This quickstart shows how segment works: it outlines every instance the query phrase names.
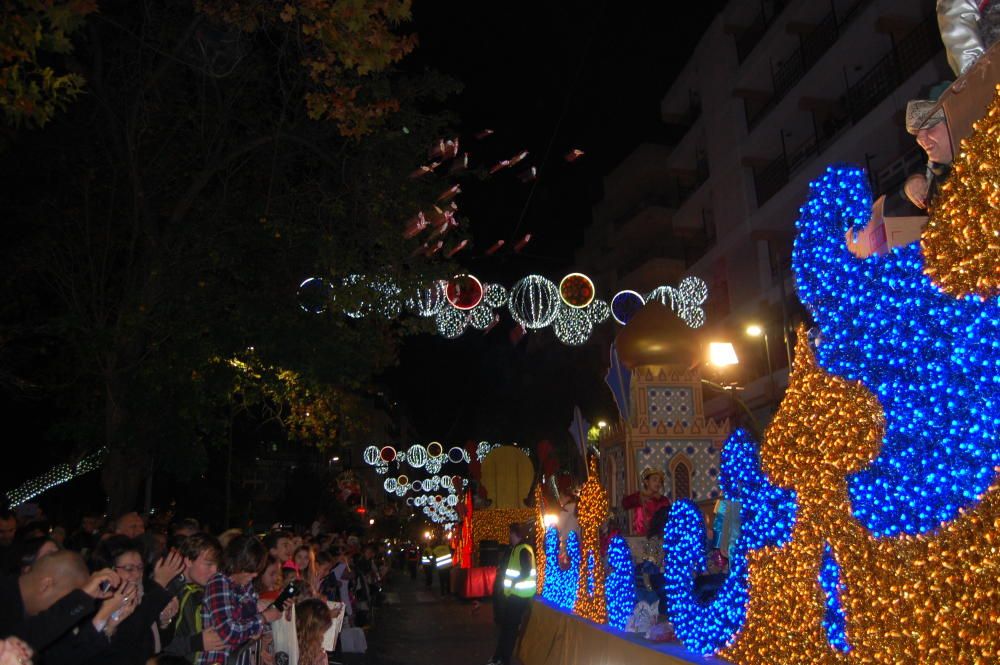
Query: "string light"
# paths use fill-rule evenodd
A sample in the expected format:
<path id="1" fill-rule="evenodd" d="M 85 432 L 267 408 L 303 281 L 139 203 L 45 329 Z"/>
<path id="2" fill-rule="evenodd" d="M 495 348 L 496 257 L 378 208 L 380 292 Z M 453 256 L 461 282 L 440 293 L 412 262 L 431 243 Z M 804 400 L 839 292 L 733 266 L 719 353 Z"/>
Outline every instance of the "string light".
<path id="1" fill-rule="evenodd" d="M 446 302 L 444 284 L 440 281 L 433 281 L 430 286 L 418 288 L 415 295 L 406 301 L 407 307 L 422 317 L 428 317 L 435 316 L 441 308 Z"/>
<path id="2" fill-rule="evenodd" d="M 596 299 L 585 309 L 592 324 L 597 325 L 602 323 L 610 317 L 611 311 L 608 303 L 602 300 Z"/>
<path id="3" fill-rule="evenodd" d="M 631 290 L 624 290 L 619 292 L 613 297 L 610 305 L 611 313 L 616 322 L 622 325 L 626 325 L 633 315 L 645 305 L 645 300 L 641 294 Z"/>
<path id="4" fill-rule="evenodd" d="M 506 289 L 502 285 L 490 283 L 486 287 L 484 298 L 485 303 L 491 308 L 499 308 L 505 306 L 508 301 L 508 294 Z"/>
<path id="5" fill-rule="evenodd" d="M 585 343 L 589 338 L 593 329 L 593 325 L 586 311 L 572 307 L 562 306 L 552 328 L 556 336 L 563 343 L 572 346 L 577 346 Z"/>
<path id="6" fill-rule="evenodd" d="M 586 275 L 582 273 L 570 273 L 561 280 L 559 286 L 560 297 L 563 303 L 569 307 L 574 308 L 584 308 L 591 304 L 595 296 L 595 288 L 592 280 Z"/>
<path id="7" fill-rule="evenodd" d="M 304 280 L 299 286 L 297 292 L 297 296 L 300 307 L 305 311 L 312 314 L 320 314 L 325 312 L 333 295 L 332 288 L 328 282 L 322 278 L 318 277 L 311 277 Z"/>
<path id="8" fill-rule="evenodd" d="M 837 650 L 845 653 L 851 649 L 846 636 L 846 620 L 841 602 L 841 596 L 843 589 L 840 579 L 840 569 L 833 555 L 832 550 L 827 542 L 824 546 L 823 558 L 820 573 L 820 584 L 826 598 L 825 614 L 823 620 L 823 626 L 829 643 Z"/>
<path id="9" fill-rule="evenodd" d="M 567 611 L 572 611 L 577 601 L 578 585 L 581 562 L 581 552 L 579 535 L 575 530 L 571 530 L 567 535 L 565 548 L 569 561 L 567 568 L 563 569 L 559 562 L 560 533 L 556 527 L 551 527 L 546 531 L 545 542 L 546 570 L 545 575 L 545 585 L 543 589 L 543 597 L 561 609 Z"/>
<path id="10" fill-rule="evenodd" d="M 924 272 L 924 259 L 918 244 L 897 248 L 887 255 L 858 260 L 847 250 L 844 231 L 857 229 L 869 220 L 871 200 L 867 177 L 857 167 L 833 166 L 811 186 L 811 194 L 800 215 L 793 259 L 799 297 L 812 310 L 822 342 L 816 351 L 819 365 L 834 375 L 858 381 L 878 397 L 886 417 L 885 439 L 878 459 L 848 479 L 853 513 L 877 536 L 931 532 L 973 505 L 994 480 L 994 468 L 1000 464 L 1000 383 L 996 379 L 1000 362 L 1000 300 L 956 299 L 940 290 Z"/>
<path id="11" fill-rule="evenodd" d="M 655 300 L 672 309 L 690 328 L 697 328 L 705 323 L 705 314 L 702 307 L 708 296 L 708 288 L 706 283 L 698 277 L 688 276 L 681 281 L 677 288 L 666 286 L 659 286 L 646 296 L 645 301 L 649 302 Z"/>
<path id="12" fill-rule="evenodd" d="M 588 564 L 580 576 L 574 613 L 601 625 L 607 622 L 607 611 L 605 597 L 605 575 L 600 544 L 600 531 L 610 514 L 610 508 L 606 492 L 600 482 L 596 456 L 591 456 L 588 461 L 589 477 L 581 487 L 577 507 L 581 536 L 582 557 Z"/>
<path id="13" fill-rule="evenodd" d="M 997 140 L 997 132 L 1000 127 L 1000 96 L 995 95 L 985 116 L 974 124 L 972 134 L 962 141 L 962 148 L 953 161 L 951 170 L 930 210 L 930 217 L 921 239 L 923 255 L 926 259 L 925 272 L 943 292 L 957 298 L 974 295 L 984 299 L 1000 296 L 1000 216 L 1000 182 L 995 169 L 1000 162 L 1000 144 Z"/>
<path id="14" fill-rule="evenodd" d="M 624 630 L 635 608 L 637 598 L 635 580 L 635 572 L 630 548 L 623 537 L 616 535 L 610 539 L 608 547 L 608 573 L 606 585 L 608 624 L 620 630 Z"/>
<path id="15" fill-rule="evenodd" d="M 441 307 L 435 316 L 435 323 L 438 333 L 445 338 L 453 339 L 459 337 L 463 334 L 469 318 L 469 313 L 458 309 L 448 304 Z"/>
<path id="16" fill-rule="evenodd" d="M 22 485 L 6 494 L 11 509 L 27 501 L 40 495 L 50 489 L 85 474 L 98 469 L 102 466 L 108 448 L 102 448 L 88 455 L 76 463 L 67 463 L 59 464 L 43 474 L 23 483 Z"/>
<path id="17" fill-rule="evenodd" d="M 537 482 L 535 486 L 534 494 L 535 510 L 535 540 L 534 547 L 536 562 L 536 594 L 542 596 L 544 591 L 547 556 L 545 541 L 547 526 L 545 522 L 545 502 L 542 482 Z"/>
<path id="18" fill-rule="evenodd" d="M 561 302 L 559 290 L 555 284 L 544 277 L 537 275 L 528 275 L 517 282 L 511 290 L 508 305 L 509 310 L 512 316 L 519 324 L 528 329 L 540 329 L 552 324 L 559 313 Z"/>
<path id="19" fill-rule="evenodd" d="M 479 543 L 483 540 L 492 540 L 509 545 L 509 527 L 511 523 L 523 523 L 531 521 L 534 516 L 534 510 L 530 508 L 507 508 L 503 509 L 492 508 L 474 511 L 472 518 L 472 540 L 478 552 Z"/>
<path id="20" fill-rule="evenodd" d="M 796 510 L 794 493 L 771 484 L 761 469 L 756 446 L 745 431 L 737 430 L 727 440 L 721 452 L 719 484 L 724 496 L 740 505 L 740 533 L 730 551 L 729 573 L 710 602 L 701 603 L 694 593 L 694 575 L 704 570 L 706 558 L 705 519 L 700 509 L 689 500 L 676 501 L 671 507 L 664 531 L 664 575 L 667 604 L 666 611 L 678 637 L 688 649 L 703 654 L 717 652 L 732 641 L 738 632 L 743 628 L 749 591 L 748 556 L 752 550 L 783 545 L 789 540 Z"/>

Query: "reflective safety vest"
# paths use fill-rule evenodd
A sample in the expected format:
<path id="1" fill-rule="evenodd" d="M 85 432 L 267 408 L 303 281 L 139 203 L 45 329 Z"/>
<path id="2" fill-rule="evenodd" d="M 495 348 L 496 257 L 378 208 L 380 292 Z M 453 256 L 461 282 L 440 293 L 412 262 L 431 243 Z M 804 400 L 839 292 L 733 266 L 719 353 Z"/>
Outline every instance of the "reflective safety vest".
<path id="1" fill-rule="evenodd" d="M 438 545 L 433 549 L 434 561 L 435 567 L 439 570 L 450 568 L 452 565 L 452 555 L 450 547 L 446 545 Z"/>
<path id="2" fill-rule="evenodd" d="M 433 554 L 431 548 L 428 547 L 423 549 L 421 559 L 421 564 L 427 566 L 432 565 L 433 559 Z"/>
<path id="3" fill-rule="evenodd" d="M 503 590 L 505 597 L 512 595 L 522 598 L 531 598 L 536 594 L 537 574 L 533 549 L 528 545 L 523 543 L 516 546 L 511 553 L 508 562 L 508 567 L 504 573 Z M 520 570 L 520 555 L 522 551 L 527 551 L 529 558 L 529 570 Z"/>

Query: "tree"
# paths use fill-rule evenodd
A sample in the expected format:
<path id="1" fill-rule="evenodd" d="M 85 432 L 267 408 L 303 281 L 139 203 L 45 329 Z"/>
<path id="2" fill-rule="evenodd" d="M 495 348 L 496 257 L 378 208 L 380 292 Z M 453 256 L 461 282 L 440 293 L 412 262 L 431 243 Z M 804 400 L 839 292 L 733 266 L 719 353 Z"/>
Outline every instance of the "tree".
<path id="1" fill-rule="evenodd" d="M 142 480 L 155 468 L 194 473 L 206 444 L 221 443 L 234 370 L 215 361 L 254 351 L 263 363 L 293 372 L 310 395 L 334 396 L 364 392 L 374 373 L 395 362 L 399 336 L 416 329 L 411 321 L 306 314 L 296 306 L 295 289 L 305 276 L 320 275 L 335 282 L 350 274 L 383 275 L 405 288 L 445 273 L 401 235 L 402 223 L 429 197 L 428 184 L 404 178 L 421 151 L 444 126 L 446 117 L 426 111 L 456 89 L 455 83 L 431 72 L 405 73 L 394 66 L 415 44 L 414 38 L 394 31 L 409 15 L 409 3 L 384 0 L 309 0 L 281 5 L 267 1 L 106 2 L 79 27 L 75 49 L 61 64 L 84 82 L 83 93 L 40 131 L 10 131 L 1 166 L 12 195 L 4 205 L 4 258 L 14 269 L 6 284 L 0 340 L 29 357 L 19 368 L 56 403 L 73 406 L 68 430 L 81 447 L 109 445 L 103 480 L 114 512 L 131 507 Z M 356 306 L 358 294 L 337 293 L 340 309 Z"/>

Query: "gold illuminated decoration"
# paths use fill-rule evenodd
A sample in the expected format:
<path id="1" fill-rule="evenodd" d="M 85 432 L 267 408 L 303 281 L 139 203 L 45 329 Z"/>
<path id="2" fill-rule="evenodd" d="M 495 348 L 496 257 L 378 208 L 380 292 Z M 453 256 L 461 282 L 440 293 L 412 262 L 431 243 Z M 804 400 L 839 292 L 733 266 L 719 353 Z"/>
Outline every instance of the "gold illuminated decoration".
<path id="1" fill-rule="evenodd" d="M 534 490 L 535 510 L 535 554 L 537 575 L 536 580 L 536 591 L 537 595 L 541 596 L 544 586 L 545 579 L 546 561 L 545 544 L 544 546 L 546 527 L 544 519 L 545 513 L 545 505 L 543 487 L 543 482 L 537 482 Z"/>
<path id="2" fill-rule="evenodd" d="M 749 553 L 749 596 L 745 626 L 721 656 L 741 665 L 787 665 L 811 663 L 881 663 L 893 665 L 927 663 L 1000 663 L 1000 554 L 996 547 L 1000 542 L 1000 489 L 995 482 L 975 508 L 967 511 L 934 534 L 876 539 L 852 516 L 845 476 L 863 467 L 878 454 L 884 428 L 884 416 L 878 400 L 861 385 L 829 375 L 817 365 L 804 328 L 799 330 L 795 365 L 786 394 L 761 446 L 762 468 L 774 483 L 796 490 L 798 511 L 790 542 L 781 548 L 770 547 Z M 840 567 L 841 602 L 846 618 L 846 636 L 851 648 L 845 653 L 831 648 L 824 631 L 825 594 L 818 582 L 825 543 L 829 544 Z"/>
<path id="3" fill-rule="evenodd" d="M 954 160 L 950 173 L 931 209 L 930 218 L 921 238 L 926 273 L 943 292 L 958 297 L 974 294 L 986 299 L 1000 294 L 1000 96 L 994 96 L 986 116 L 974 124 L 971 135 L 961 142 L 961 150 Z"/>
<path id="4" fill-rule="evenodd" d="M 573 610 L 576 614 L 599 624 L 607 624 L 607 615 L 605 591 L 605 570 L 600 544 L 600 531 L 610 515 L 610 510 L 607 494 L 600 482 L 596 458 L 591 456 L 588 462 L 589 476 L 586 482 L 582 485 L 577 506 L 578 517 L 581 533 L 581 561 L 578 582 L 577 599 Z M 593 593 L 589 592 L 591 575 Z M 592 557 L 592 569 L 588 564 Z"/>
<path id="5" fill-rule="evenodd" d="M 535 516 L 535 511 L 531 508 L 505 508 L 501 509 L 483 509 L 474 511 L 472 517 L 472 543 L 478 559 L 479 543 L 483 540 L 493 540 L 503 544 L 509 544 L 509 528 L 511 523 L 523 523 L 532 521 Z"/>

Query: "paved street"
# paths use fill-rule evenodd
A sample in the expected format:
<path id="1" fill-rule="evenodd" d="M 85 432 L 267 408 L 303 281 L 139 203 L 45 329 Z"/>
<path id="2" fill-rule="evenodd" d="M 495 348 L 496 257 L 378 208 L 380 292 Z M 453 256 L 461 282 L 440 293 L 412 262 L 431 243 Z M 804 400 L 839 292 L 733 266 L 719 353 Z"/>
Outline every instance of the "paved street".
<path id="1" fill-rule="evenodd" d="M 491 604 L 487 598 L 476 608 L 472 602 L 449 597 L 442 600 L 436 584 L 428 591 L 420 576 L 415 583 L 408 576 L 394 569 L 386 585 L 386 602 L 378 611 L 375 625 L 368 633 L 369 652 L 366 659 L 346 657 L 342 660 L 347 665 L 361 664 L 370 665 L 485 665 L 492 655 L 495 644 L 495 636 Z"/>

